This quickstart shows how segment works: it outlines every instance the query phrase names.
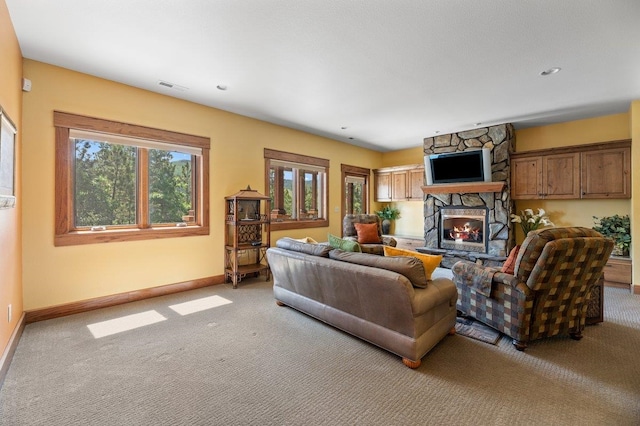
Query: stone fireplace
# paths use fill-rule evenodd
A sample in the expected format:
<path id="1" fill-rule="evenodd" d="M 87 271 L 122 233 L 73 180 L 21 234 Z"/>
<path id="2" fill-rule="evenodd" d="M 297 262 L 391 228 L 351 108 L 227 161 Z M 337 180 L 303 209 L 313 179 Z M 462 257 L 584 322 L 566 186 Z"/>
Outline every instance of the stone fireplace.
<path id="1" fill-rule="evenodd" d="M 459 260 L 469 260 L 486 265 L 501 265 L 515 242 L 515 234 L 513 225 L 510 221 L 510 214 L 514 208 L 510 195 L 510 155 L 514 150 L 515 139 L 513 127 L 510 123 L 433 137 L 424 139 L 424 154 L 447 153 L 482 148 L 489 148 L 491 152 L 492 182 L 505 182 L 500 192 L 473 192 L 474 185 L 467 185 L 459 192 L 450 189 L 445 192 L 437 193 L 438 186 L 434 186 L 433 192 L 426 190 L 426 197 L 424 205 L 424 224 L 425 246 L 421 251 L 443 254 L 442 266 L 449 268 Z"/>

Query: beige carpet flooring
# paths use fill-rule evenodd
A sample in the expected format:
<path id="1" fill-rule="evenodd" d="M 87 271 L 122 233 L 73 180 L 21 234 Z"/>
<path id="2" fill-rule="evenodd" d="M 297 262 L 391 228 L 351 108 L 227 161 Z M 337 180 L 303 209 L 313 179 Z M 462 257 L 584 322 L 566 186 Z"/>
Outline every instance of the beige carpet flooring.
<path id="1" fill-rule="evenodd" d="M 0 393 L 0 425 L 439 425 L 640 425 L 640 298 L 618 288 L 605 288 L 605 323 L 587 327 L 580 342 L 562 337 L 533 342 L 525 353 L 517 352 L 504 336 L 495 346 L 458 335 L 448 336 L 425 357 L 419 370 L 407 369 L 396 356 L 288 308 L 275 306 L 269 281 L 249 280 L 233 290 L 230 285 L 221 285 L 27 325 Z M 96 339 L 87 326 L 142 313 L 163 321 Z M 175 305 L 198 300 L 221 305 L 192 313 L 177 313 Z M 146 321 L 140 317 L 132 317 L 137 325 Z"/>

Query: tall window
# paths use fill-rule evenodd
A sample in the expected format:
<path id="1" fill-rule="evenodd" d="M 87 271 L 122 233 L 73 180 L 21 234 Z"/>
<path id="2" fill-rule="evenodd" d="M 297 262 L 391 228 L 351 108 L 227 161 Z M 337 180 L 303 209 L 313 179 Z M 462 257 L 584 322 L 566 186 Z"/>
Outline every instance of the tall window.
<path id="1" fill-rule="evenodd" d="M 341 164 L 342 176 L 342 191 L 343 195 L 342 208 L 343 217 L 346 214 L 366 214 L 369 210 L 369 183 L 370 169 L 363 168 L 355 166 Z"/>
<path id="2" fill-rule="evenodd" d="M 208 169 L 209 139 L 160 130 L 63 113 L 54 112 L 54 122 L 56 129 L 56 245 L 68 245 L 208 234 Z"/>
<path id="3" fill-rule="evenodd" d="M 266 167 L 266 184 L 271 201 L 272 209 L 271 215 L 272 223 L 272 229 L 290 229 L 328 226 L 327 198 L 329 160 L 272 150 L 266 148 L 264 152 Z"/>

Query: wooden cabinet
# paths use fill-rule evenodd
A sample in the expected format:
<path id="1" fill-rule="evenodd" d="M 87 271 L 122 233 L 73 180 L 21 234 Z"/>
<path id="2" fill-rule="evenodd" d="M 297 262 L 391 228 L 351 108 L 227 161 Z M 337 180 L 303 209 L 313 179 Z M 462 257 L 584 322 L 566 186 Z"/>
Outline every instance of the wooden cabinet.
<path id="1" fill-rule="evenodd" d="M 247 275 L 257 275 L 264 273 L 268 281 L 270 277 L 270 272 L 265 253 L 270 246 L 270 198 L 248 188 L 225 198 L 225 280 L 233 282 L 233 288 L 237 288 L 237 284 Z"/>
<path id="2" fill-rule="evenodd" d="M 569 199 L 592 198 L 630 198 L 630 141 L 618 141 L 608 143 L 578 146 L 527 152 L 513 154 L 511 160 L 511 189 L 512 199 Z"/>
<path id="3" fill-rule="evenodd" d="M 588 151 L 581 153 L 582 169 L 582 198 L 631 198 L 630 185 L 631 151 L 630 147 L 619 147 L 617 148 Z"/>
<path id="4" fill-rule="evenodd" d="M 632 280 L 632 263 L 631 259 L 627 257 L 611 256 L 604 269 L 604 277 L 605 285 L 619 287 L 630 288 Z"/>
<path id="5" fill-rule="evenodd" d="M 562 153 L 512 159 L 512 199 L 571 199 L 580 198 L 580 153 Z"/>
<path id="6" fill-rule="evenodd" d="M 391 172 L 383 172 L 374 174 L 375 190 L 375 201 L 392 201 L 392 190 L 391 179 L 392 177 Z"/>
<path id="7" fill-rule="evenodd" d="M 410 165 L 408 166 L 400 166 L 374 170 L 375 194 L 375 201 L 379 202 L 386 201 L 401 201 L 414 200 L 423 201 L 423 192 L 421 188 L 424 184 L 424 166 L 420 165 Z"/>

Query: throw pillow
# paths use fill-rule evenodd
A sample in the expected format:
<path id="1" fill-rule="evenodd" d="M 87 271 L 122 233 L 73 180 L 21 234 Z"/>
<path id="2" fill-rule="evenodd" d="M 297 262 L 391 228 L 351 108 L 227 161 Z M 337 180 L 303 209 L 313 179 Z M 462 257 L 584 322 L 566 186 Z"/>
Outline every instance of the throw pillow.
<path id="1" fill-rule="evenodd" d="M 428 283 L 426 279 L 423 263 L 415 257 L 406 257 L 402 256 L 392 257 L 386 257 L 378 255 L 363 253 L 351 253 L 338 249 L 330 251 L 329 255 L 331 259 L 382 269 L 398 273 L 406 277 L 414 287 L 421 288 L 426 288 Z"/>
<path id="2" fill-rule="evenodd" d="M 415 257 L 423 263 L 425 271 L 425 275 L 427 280 L 431 280 L 431 276 L 433 272 L 439 265 L 442 259 L 442 255 L 433 255 L 425 254 L 417 252 L 410 250 L 387 246 L 383 247 L 385 257 L 386 256 L 408 256 Z"/>
<path id="3" fill-rule="evenodd" d="M 516 261 L 518 253 L 519 253 L 520 245 L 516 245 L 511 251 L 507 259 L 504 263 L 501 269 L 501 272 L 513 275 L 514 274 L 515 266 Z"/>
<path id="4" fill-rule="evenodd" d="M 380 237 L 378 233 L 378 224 L 376 223 L 364 224 L 366 223 L 353 223 L 356 230 L 358 243 L 362 244 L 377 243 L 381 243 Z"/>
<path id="5" fill-rule="evenodd" d="M 328 234 L 328 242 L 331 247 L 340 249 L 345 251 L 354 252 L 360 252 L 362 251 L 358 242 L 343 239 L 331 234 Z"/>
<path id="6" fill-rule="evenodd" d="M 323 244 L 313 244 L 301 242 L 297 240 L 288 237 L 284 237 L 276 241 L 276 247 L 283 249 L 302 253 L 310 255 L 324 257 L 328 257 L 329 252 L 333 250 L 333 247 Z"/>

